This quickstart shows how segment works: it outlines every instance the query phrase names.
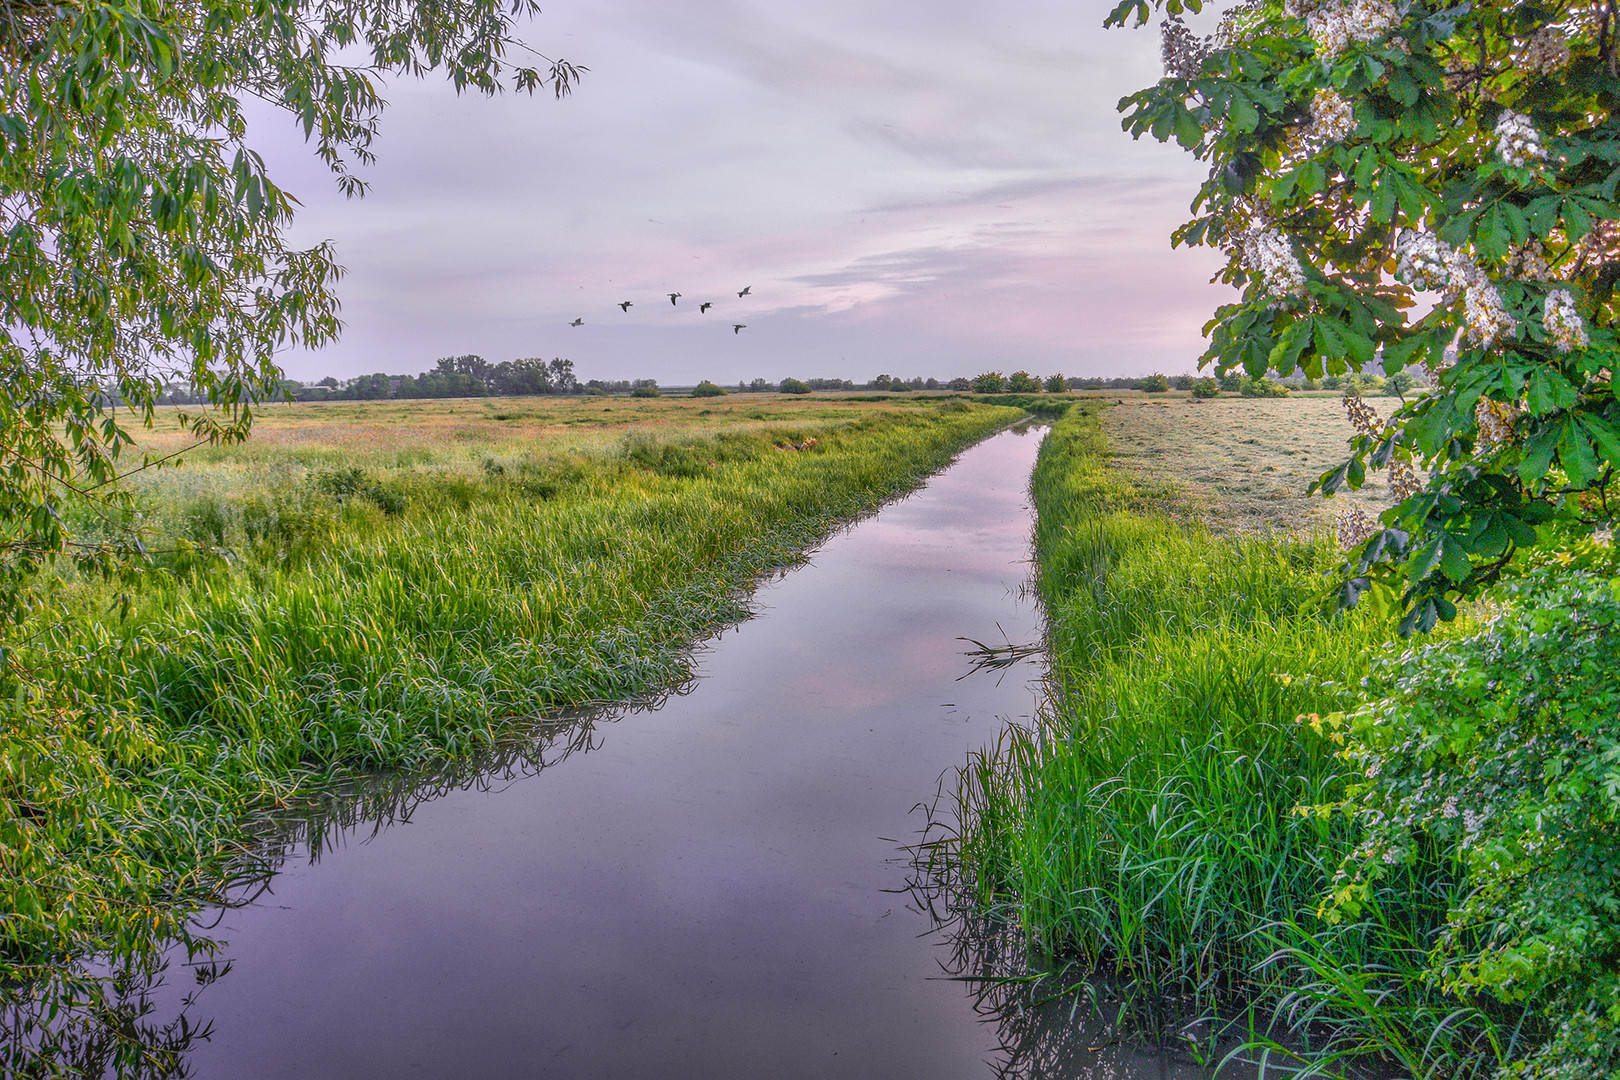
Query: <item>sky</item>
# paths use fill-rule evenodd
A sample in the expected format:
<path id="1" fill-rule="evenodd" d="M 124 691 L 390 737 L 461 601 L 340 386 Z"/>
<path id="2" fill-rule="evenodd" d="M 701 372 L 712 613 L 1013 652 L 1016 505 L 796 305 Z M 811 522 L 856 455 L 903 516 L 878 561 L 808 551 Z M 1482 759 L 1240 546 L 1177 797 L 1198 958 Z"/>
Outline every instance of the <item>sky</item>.
<path id="1" fill-rule="evenodd" d="M 1191 372 L 1202 349 L 1201 327 L 1228 291 L 1209 283 L 1218 255 L 1169 247 L 1205 170 L 1184 151 L 1122 133 L 1116 101 L 1160 77 L 1156 29 L 1101 29 L 1106 0 L 553 0 L 519 35 L 537 51 L 590 68 L 570 98 L 461 95 L 438 78 L 391 80 L 368 196 L 347 201 L 285 117 L 264 117 L 254 128 L 273 177 L 302 202 L 290 239 L 301 245 L 331 239 L 347 272 L 338 286 L 345 328 L 336 344 L 282 356 L 291 378 L 427 371 L 439 356 L 475 353 L 490 361 L 566 356 L 581 379 L 653 378 L 666 385 L 785 378 L 957 377 L 992 370 L 1090 376 Z"/>

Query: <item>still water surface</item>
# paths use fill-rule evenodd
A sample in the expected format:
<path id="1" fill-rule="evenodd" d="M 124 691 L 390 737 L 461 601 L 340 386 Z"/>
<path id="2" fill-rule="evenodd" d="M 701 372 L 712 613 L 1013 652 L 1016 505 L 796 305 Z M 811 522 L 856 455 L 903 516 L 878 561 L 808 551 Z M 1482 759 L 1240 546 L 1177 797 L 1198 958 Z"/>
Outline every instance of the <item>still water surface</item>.
<path id="1" fill-rule="evenodd" d="M 189 1015 L 213 1030 L 186 1058 L 202 1078 L 768 1078 L 1188 1077 L 1203 1074 L 1114 1044 L 1099 1048 L 1060 1005 L 1037 1010 L 1001 994 L 997 1012 L 951 973 L 986 960 L 939 929 L 906 887 L 913 870 L 902 845 L 916 842 L 943 776 L 1010 722 L 1027 722 L 1037 703 L 1039 661 L 976 671 L 964 637 L 995 645 L 1039 641 L 1039 611 L 1025 593 L 1031 525 L 1026 484 L 1042 432 L 1020 428 L 982 442 L 917 493 L 826 542 L 805 565 L 759 589 L 756 616 L 703 646 L 694 683 L 656 707 L 557 731 L 547 765 L 520 764 L 410 798 L 391 815 L 301 842 L 255 903 L 223 914 L 212 935 L 225 940 L 230 972 L 198 993 Z"/>

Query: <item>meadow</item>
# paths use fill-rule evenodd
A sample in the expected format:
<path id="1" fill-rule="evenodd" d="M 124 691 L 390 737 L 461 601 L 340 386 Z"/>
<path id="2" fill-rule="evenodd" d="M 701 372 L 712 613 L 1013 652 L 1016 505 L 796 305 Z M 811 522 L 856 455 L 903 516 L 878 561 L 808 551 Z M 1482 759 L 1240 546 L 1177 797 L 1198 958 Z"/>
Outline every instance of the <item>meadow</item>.
<path id="1" fill-rule="evenodd" d="M 828 533 L 941 468 L 961 448 L 1022 415 L 1022 410 L 941 399 L 880 404 L 752 397 L 747 400 L 574 399 L 311 405 L 266 408 L 246 445 L 187 450 L 182 464 L 129 478 L 150 558 L 121 580 L 80 576 L 68 565 L 43 582 L 1 706 L 15 735 L 0 751 L 0 902 L 10 914 L 0 929 L 0 980 L 14 1033 L 66 1002 L 95 1002 L 100 992 L 70 960 L 95 956 L 139 964 L 153 942 L 186 934 L 186 913 L 222 892 L 253 855 L 254 822 L 280 805 L 344 776 L 412 768 L 493 748 L 559 711 L 652 694 L 685 680 L 692 642 L 748 613 L 748 587 L 762 575 L 792 564 Z M 143 447 L 162 456 L 184 448 L 164 416 Z"/>

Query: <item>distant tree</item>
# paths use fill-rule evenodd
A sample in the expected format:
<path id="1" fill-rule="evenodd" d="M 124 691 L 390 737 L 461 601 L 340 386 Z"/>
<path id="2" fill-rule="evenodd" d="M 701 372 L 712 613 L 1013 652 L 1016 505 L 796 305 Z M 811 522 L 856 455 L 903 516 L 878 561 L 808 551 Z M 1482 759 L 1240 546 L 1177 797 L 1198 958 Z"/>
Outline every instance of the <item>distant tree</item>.
<path id="1" fill-rule="evenodd" d="M 1222 391 L 1219 383 L 1214 377 L 1202 377 L 1194 380 L 1190 388 L 1192 397 L 1198 399 L 1210 399 L 1216 397 Z"/>
<path id="2" fill-rule="evenodd" d="M 946 387 L 951 390 L 961 392 L 965 392 L 973 390 L 973 382 L 965 377 L 957 377 L 950 380 Z"/>
<path id="3" fill-rule="evenodd" d="M 378 400 L 388 398 L 391 392 L 391 377 L 381 372 L 369 375 L 360 376 L 350 381 L 343 391 L 342 396 L 349 400 Z"/>
<path id="4" fill-rule="evenodd" d="M 807 394 L 811 392 L 811 387 L 801 380 L 792 377 L 783 379 L 780 385 L 780 392 L 788 394 Z"/>
<path id="5" fill-rule="evenodd" d="M 1191 390 L 1194 380 L 1194 376 L 1187 374 L 1180 374 L 1171 378 L 1171 383 L 1174 389 L 1183 391 L 1187 391 Z"/>
<path id="6" fill-rule="evenodd" d="M 931 391 L 939 390 L 941 387 L 940 381 L 934 377 L 928 377 L 924 384 L 923 389 Z"/>
<path id="7" fill-rule="evenodd" d="M 316 385 L 334 390 L 338 388 L 339 382 L 334 376 L 326 376 L 320 380 Z"/>
<path id="8" fill-rule="evenodd" d="M 879 374 L 866 385 L 868 389 L 880 391 L 888 391 L 892 388 L 894 381 L 893 377 L 887 374 Z"/>
<path id="9" fill-rule="evenodd" d="M 1245 378 L 1242 382 L 1239 392 L 1242 397 L 1250 397 L 1275 398 L 1289 396 L 1290 392 L 1288 388 L 1279 382 L 1269 378 Z"/>
<path id="10" fill-rule="evenodd" d="M 722 387 L 708 380 L 703 380 L 692 389 L 690 396 L 696 398 L 726 396 L 728 392 Z"/>
<path id="11" fill-rule="evenodd" d="M 1162 373 L 1155 373 L 1140 380 L 1136 388 L 1148 393 L 1158 393 L 1167 392 L 1170 388 L 1170 382 L 1167 376 Z"/>
<path id="12" fill-rule="evenodd" d="M 1061 374 L 1054 374 L 1049 376 L 1044 380 L 1043 387 L 1047 392 L 1056 394 L 1067 392 L 1069 388 L 1065 379 Z"/>
<path id="13" fill-rule="evenodd" d="M 632 388 L 629 395 L 634 398 L 657 398 L 661 396 L 661 392 L 656 385 L 639 385 Z"/>
<path id="14" fill-rule="evenodd" d="M 1038 393 L 1041 388 L 1039 382 L 1026 371 L 1021 370 L 1012 374 L 1007 381 L 1007 390 L 1016 393 Z"/>
<path id="15" fill-rule="evenodd" d="M 1002 392 L 1005 384 L 1003 376 L 998 372 L 991 371 L 980 374 L 972 380 L 971 389 L 977 393 L 985 394 Z"/>
<path id="16" fill-rule="evenodd" d="M 1384 391 L 1388 396 L 1401 397 L 1419 385 L 1418 379 L 1409 371 L 1404 369 L 1394 373 L 1386 378 Z"/>

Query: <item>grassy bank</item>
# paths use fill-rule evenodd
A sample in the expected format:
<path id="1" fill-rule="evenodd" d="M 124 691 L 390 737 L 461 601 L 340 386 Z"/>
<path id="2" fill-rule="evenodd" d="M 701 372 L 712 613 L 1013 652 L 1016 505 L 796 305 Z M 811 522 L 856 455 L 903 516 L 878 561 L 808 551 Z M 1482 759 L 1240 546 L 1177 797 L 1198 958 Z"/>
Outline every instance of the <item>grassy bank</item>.
<path id="1" fill-rule="evenodd" d="M 648 693 L 683 680 L 692 640 L 745 614 L 745 589 L 760 574 L 788 564 L 840 523 L 913 486 L 967 445 L 1021 414 L 954 401 L 902 408 L 766 401 L 737 404 L 463 402 L 453 406 L 342 406 L 271 415 L 247 447 L 194 454 L 186 468 L 140 479 L 154 560 L 135 583 L 81 580 L 64 567 L 25 637 L 10 643 L 0 795 L 0 983 L 19 1009 L 94 992 L 70 980 L 66 960 L 93 955 L 138 956 L 146 941 L 179 931 L 188 904 L 217 894 L 241 859 L 252 816 L 331 775 L 411 766 L 487 748 L 547 712 Z"/>
<path id="2" fill-rule="evenodd" d="M 963 775 L 960 862 L 983 902 L 1017 917 L 1041 952 L 1078 959 L 1114 976 L 1141 1008 L 1129 1014 L 1153 1026 L 1246 1003 L 1280 1004 L 1308 981 L 1300 965 L 1276 959 L 1281 939 L 1327 931 L 1313 916 L 1352 840 L 1343 818 L 1300 815 L 1294 808 L 1340 798 L 1347 770 L 1329 737 L 1295 721 L 1299 715 L 1341 709 L 1388 630 L 1368 620 L 1329 613 L 1315 599 L 1337 554 L 1326 542 L 1241 533 L 1221 536 L 1177 520 L 1185 514 L 1170 488 L 1133 481 L 1111 465 L 1097 405 L 1087 401 L 1057 424 L 1043 448 L 1034 477 L 1040 591 L 1048 612 L 1052 701 L 1036 730 L 1010 730 L 997 749 L 973 761 Z M 1340 942 L 1371 966 L 1394 962 L 1377 940 L 1339 929 Z M 1421 913 L 1387 912 L 1397 920 Z"/>

